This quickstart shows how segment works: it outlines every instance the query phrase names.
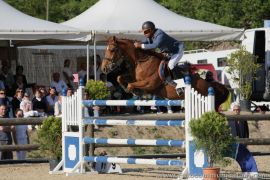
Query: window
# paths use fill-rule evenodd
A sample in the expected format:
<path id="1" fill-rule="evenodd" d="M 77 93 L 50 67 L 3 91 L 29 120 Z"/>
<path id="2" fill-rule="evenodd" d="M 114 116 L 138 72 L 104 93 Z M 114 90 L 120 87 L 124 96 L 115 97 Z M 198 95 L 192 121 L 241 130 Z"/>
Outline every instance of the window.
<path id="1" fill-rule="evenodd" d="M 227 64 L 227 58 L 225 57 L 221 57 L 223 58 L 219 58 L 218 57 L 217 62 L 218 67 L 225 67 Z"/>
<path id="2" fill-rule="evenodd" d="M 197 60 L 197 64 L 207 64 L 207 59 L 203 59 L 201 60 Z"/>

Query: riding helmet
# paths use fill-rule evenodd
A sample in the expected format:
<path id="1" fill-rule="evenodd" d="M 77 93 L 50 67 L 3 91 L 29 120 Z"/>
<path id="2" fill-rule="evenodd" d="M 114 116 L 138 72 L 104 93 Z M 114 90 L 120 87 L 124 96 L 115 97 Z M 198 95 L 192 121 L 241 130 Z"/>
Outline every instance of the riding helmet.
<path id="1" fill-rule="evenodd" d="M 154 30 L 155 28 L 155 24 L 154 23 L 150 21 L 145 21 L 147 22 L 144 22 L 142 26 L 142 30 L 149 29 L 150 29 Z"/>

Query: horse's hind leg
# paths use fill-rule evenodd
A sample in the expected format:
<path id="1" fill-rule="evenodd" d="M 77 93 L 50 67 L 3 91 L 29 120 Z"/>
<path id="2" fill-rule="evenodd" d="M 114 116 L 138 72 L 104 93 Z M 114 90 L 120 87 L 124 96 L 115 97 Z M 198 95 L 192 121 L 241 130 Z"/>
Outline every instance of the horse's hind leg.
<path id="1" fill-rule="evenodd" d="M 150 84 L 148 80 L 143 80 L 141 81 L 137 81 L 132 83 L 128 83 L 127 90 L 130 92 L 134 90 L 136 88 L 143 90 L 147 90 L 146 91 L 150 89 L 151 87 L 151 82 Z"/>

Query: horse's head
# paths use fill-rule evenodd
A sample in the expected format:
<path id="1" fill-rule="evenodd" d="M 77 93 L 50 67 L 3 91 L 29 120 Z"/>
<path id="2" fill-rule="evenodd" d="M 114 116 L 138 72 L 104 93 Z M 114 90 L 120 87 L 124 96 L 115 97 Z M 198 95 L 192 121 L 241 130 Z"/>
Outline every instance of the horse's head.
<path id="1" fill-rule="evenodd" d="M 121 65 L 122 61 L 123 61 L 124 55 L 123 51 L 119 45 L 119 43 L 116 38 L 115 36 L 108 38 L 108 43 L 105 51 L 105 55 L 103 60 L 102 63 L 101 67 L 101 71 L 106 74 L 112 71 Z"/>

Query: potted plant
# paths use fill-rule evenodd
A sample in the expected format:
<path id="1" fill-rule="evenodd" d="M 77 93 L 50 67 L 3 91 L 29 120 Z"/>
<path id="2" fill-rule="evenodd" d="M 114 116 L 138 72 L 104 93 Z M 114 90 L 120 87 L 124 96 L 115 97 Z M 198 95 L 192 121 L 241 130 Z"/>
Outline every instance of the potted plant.
<path id="1" fill-rule="evenodd" d="M 229 58 L 228 57 L 227 64 L 228 68 L 227 71 L 231 76 L 232 79 L 237 86 L 236 92 L 240 95 L 240 104 L 242 108 L 242 109 L 250 111 L 250 103 L 249 101 L 252 94 L 252 85 L 253 81 L 257 78 L 256 74 L 260 67 L 260 65 L 256 63 L 257 59 L 258 58 L 249 52 L 243 47 L 242 47 L 237 51 L 232 53 Z"/>
<path id="2" fill-rule="evenodd" d="M 58 163 L 61 158 L 62 154 L 62 132 L 61 127 L 62 129 L 61 122 L 61 118 L 57 117 L 50 116 L 45 119 L 40 127 L 37 132 L 37 143 L 40 145 L 39 149 L 43 155 L 49 159 L 50 166 L 50 170 L 53 170 L 54 168 Z"/>
<path id="3" fill-rule="evenodd" d="M 103 100 L 109 98 L 110 94 L 110 92 L 105 83 L 105 82 L 102 81 L 88 80 L 86 84 L 85 89 L 88 94 L 89 97 L 87 98 L 94 100 Z M 94 111 L 94 116 L 98 115 L 99 107 L 95 106 L 93 107 Z"/>
<path id="4" fill-rule="evenodd" d="M 214 164 L 220 164 L 226 166 L 231 162 L 224 157 L 228 157 L 232 153 L 233 145 L 235 142 L 235 138 L 231 135 L 231 131 L 228 125 L 226 117 L 225 117 L 214 111 L 208 112 L 203 114 L 200 118 L 196 119 L 192 119 L 189 124 L 191 133 L 194 139 L 194 143 L 197 149 L 199 150 L 203 149 L 208 158 L 208 162 L 209 166 L 208 168 L 204 168 L 203 171 L 205 179 L 212 179 L 209 177 L 213 177 L 213 179 L 218 179 L 219 168 L 214 168 Z"/>

